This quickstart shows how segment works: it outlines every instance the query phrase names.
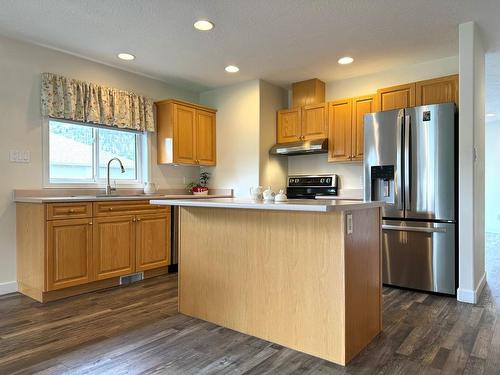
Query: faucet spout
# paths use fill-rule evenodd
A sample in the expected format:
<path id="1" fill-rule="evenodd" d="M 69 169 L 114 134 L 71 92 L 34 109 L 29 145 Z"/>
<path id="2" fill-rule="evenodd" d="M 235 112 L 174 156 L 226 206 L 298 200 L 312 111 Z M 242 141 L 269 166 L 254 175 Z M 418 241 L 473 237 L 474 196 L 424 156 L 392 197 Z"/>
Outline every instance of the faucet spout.
<path id="1" fill-rule="evenodd" d="M 120 165 L 121 173 L 125 173 L 125 170 L 121 161 L 119 158 L 115 157 L 115 158 L 110 159 L 107 164 L 107 180 L 106 191 L 106 195 L 111 195 L 112 191 L 116 189 L 114 188 L 112 188 L 110 184 L 110 166 L 111 162 L 116 161 L 118 161 L 119 165 Z"/>

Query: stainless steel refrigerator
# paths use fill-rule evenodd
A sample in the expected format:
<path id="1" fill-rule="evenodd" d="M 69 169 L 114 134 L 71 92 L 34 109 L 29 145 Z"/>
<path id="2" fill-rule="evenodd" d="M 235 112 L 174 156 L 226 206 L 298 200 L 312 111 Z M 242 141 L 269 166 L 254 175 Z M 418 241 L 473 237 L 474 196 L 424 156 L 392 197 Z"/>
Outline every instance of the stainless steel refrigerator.
<path id="1" fill-rule="evenodd" d="M 364 168 L 365 200 L 381 200 L 387 202 L 382 211 L 383 218 L 382 235 L 383 263 L 383 280 L 385 284 L 447 294 L 456 294 L 457 274 L 456 258 L 457 230 L 456 217 L 457 219 L 456 109 L 454 103 L 448 103 L 366 114 L 364 124 Z"/>

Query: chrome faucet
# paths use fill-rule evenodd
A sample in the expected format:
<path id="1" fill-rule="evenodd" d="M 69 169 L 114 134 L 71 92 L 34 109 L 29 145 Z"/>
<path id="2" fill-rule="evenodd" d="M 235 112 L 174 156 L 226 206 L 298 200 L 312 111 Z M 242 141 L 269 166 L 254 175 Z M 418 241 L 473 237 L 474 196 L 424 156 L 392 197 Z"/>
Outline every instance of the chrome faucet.
<path id="1" fill-rule="evenodd" d="M 112 191 L 116 190 L 116 188 L 115 187 L 111 187 L 110 182 L 110 166 L 111 162 L 115 160 L 119 162 L 121 170 L 121 173 L 125 173 L 125 170 L 122 163 L 120 159 L 115 157 L 115 158 L 110 159 L 107 164 L 107 178 L 106 195 L 111 195 Z"/>

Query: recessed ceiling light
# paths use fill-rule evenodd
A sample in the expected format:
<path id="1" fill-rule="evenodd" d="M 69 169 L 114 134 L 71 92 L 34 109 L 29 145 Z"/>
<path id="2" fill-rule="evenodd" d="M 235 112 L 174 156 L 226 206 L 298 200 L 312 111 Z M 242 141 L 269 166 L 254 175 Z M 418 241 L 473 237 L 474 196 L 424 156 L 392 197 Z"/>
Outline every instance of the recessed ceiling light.
<path id="1" fill-rule="evenodd" d="M 494 117 L 497 115 L 494 113 L 488 113 L 487 112 L 486 117 Z"/>
<path id="2" fill-rule="evenodd" d="M 350 64 L 355 60 L 351 57 L 345 56 L 347 57 L 343 57 L 338 60 L 338 63 L 342 65 Z"/>
<path id="3" fill-rule="evenodd" d="M 199 20 L 195 22 L 193 26 L 198 30 L 203 31 L 208 31 L 214 28 L 214 24 L 212 22 L 205 20 Z"/>
<path id="4" fill-rule="evenodd" d="M 130 61 L 134 60 L 135 58 L 135 56 L 131 54 L 127 53 L 118 53 L 117 57 L 123 60 Z"/>
<path id="5" fill-rule="evenodd" d="M 225 67 L 225 71 L 231 73 L 235 73 L 239 71 L 239 68 L 238 67 L 233 65 L 230 65 Z"/>

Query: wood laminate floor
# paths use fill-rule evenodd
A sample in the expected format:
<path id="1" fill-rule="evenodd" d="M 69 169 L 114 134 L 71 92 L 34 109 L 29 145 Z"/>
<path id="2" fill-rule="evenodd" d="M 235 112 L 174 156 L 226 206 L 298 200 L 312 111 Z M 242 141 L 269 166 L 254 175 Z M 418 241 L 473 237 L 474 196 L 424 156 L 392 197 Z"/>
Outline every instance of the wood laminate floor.
<path id="1" fill-rule="evenodd" d="M 478 305 L 458 303 L 455 299 L 389 288 L 384 288 L 384 331 L 359 355 L 345 368 L 286 348 L 177 313 L 177 275 L 162 276 L 129 286 L 92 293 L 42 305 L 18 294 L 0 296 L 0 374 L 287 374 L 500 374 L 500 236 L 489 235 L 487 243 L 488 284 Z"/>

